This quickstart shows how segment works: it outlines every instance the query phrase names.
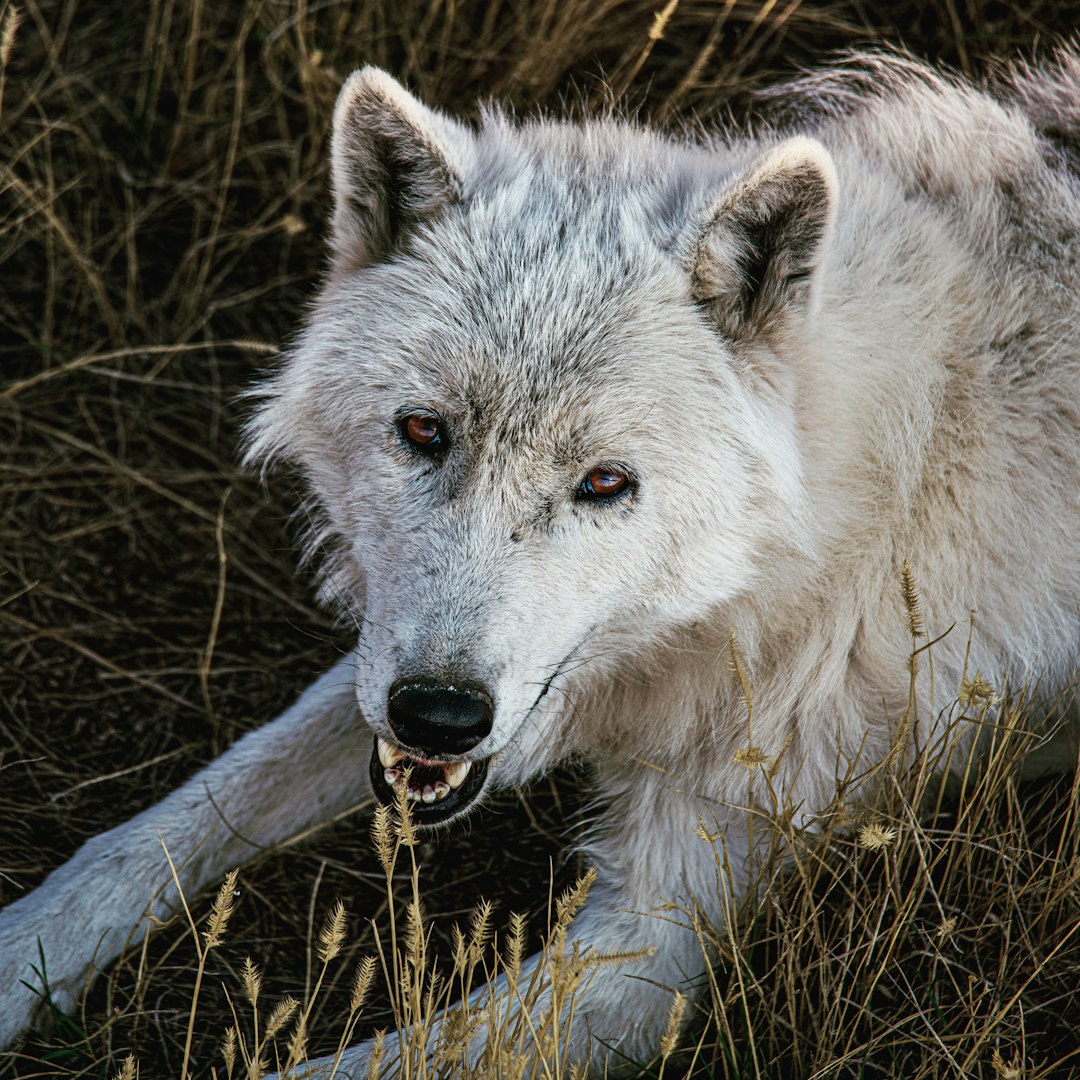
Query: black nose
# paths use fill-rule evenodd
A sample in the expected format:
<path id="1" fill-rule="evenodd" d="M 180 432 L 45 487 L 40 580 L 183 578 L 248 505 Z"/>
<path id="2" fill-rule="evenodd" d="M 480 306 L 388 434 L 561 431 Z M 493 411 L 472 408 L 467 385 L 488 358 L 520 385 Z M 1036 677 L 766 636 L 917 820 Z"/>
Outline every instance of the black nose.
<path id="1" fill-rule="evenodd" d="M 493 703 L 486 691 L 474 684 L 450 684 L 426 678 L 400 678 L 391 688 L 388 697 L 388 718 L 391 727 L 403 746 L 432 754 L 461 754 L 476 746 L 492 729 Z"/>

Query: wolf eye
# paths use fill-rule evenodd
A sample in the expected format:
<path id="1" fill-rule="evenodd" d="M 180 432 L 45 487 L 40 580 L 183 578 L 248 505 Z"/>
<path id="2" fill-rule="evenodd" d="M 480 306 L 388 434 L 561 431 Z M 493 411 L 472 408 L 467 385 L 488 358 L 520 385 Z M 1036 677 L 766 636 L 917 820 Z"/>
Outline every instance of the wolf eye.
<path id="1" fill-rule="evenodd" d="M 426 454 L 441 453 L 447 445 L 442 422 L 437 416 L 427 413 L 412 413 L 399 420 L 399 430 L 403 439 L 415 449 Z"/>
<path id="2" fill-rule="evenodd" d="M 630 479 L 625 473 L 611 467 L 599 467 L 590 471 L 583 479 L 576 493 L 577 499 L 582 500 L 601 501 L 614 498 L 628 489 L 631 483 Z"/>

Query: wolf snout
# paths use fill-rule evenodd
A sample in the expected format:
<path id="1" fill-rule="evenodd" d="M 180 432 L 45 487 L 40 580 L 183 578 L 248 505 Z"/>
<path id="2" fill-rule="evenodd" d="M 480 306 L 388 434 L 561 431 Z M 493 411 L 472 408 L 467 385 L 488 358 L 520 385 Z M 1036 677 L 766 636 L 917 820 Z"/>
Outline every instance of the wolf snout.
<path id="1" fill-rule="evenodd" d="M 389 692 L 387 709 L 390 726 L 402 745 L 431 755 L 462 754 L 479 744 L 492 730 L 494 708 L 492 698 L 484 688 L 476 684 L 414 676 L 401 679 L 394 683 Z"/>

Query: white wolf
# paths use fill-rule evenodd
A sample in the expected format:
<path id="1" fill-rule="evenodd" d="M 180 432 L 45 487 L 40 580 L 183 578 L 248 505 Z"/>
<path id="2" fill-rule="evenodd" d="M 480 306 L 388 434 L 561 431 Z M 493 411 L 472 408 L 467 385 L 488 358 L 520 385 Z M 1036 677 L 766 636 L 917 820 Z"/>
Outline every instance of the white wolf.
<path id="1" fill-rule="evenodd" d="M 926 725 L 945 712 L 966 670 L 1061 690 L 1080 660 L 1080 54 L 1067 50 L 1044 69 L 1016 68 L 988 91 L 896 59 L 868 56 L 792 90 L 796 126 L 745 139 L 668 137 L 622 121 L 517 123 L 492 110 L 475 130 L 425 107 L 384 72 L 364 68 L 345 83 L 334 115 L 332 267 L 300 339 L 267 387 L 251 427 L 253 460 L 289 459 L 307 476 L 322 525 L 312 543 L 327 553 L 326 594 L 361 624 L 357 649 L 279 718 L 248 737 L 158 806 L 90 842 L 32 894 L 0 913 L 0 1042 L 31 1023 L 35 997 L 21 986 L 42 944 L 57 999 L 67 1005 L 147 914 L 166 915 L 172 902 L 159 834 L 195 890 L 265 846 L 358 800 L 368 782 L 385 802 L 409 766 L 416 820 L 436 824 L 574 754 L 592 763 L 603 817 L 589 843 L 600 881 L 572 932 L 584 946 L 622 952 L 652 945 L 654 953 L 591 985 L 574 1016 L 571 1055 L 596 1069 L 652 1055 L 675 987 L 691 992 L 706 961 L 693 935 L 647 913 L 664 897 L 693 898 L 720 918 L 720 889 L 738 888 L 747 839 L 747 765 L 762 759 L 805 821 L 831 804 L 840 752 L 880 760 L 907 702 L 906 664 L 911 646 L 898 582 L 908 559 L 920 584 L 927 626 L 942 630 L 976 612 L 973 644 L 957 630 L 935 646 L 935 700 L 919 714 Z M 735 878 L 718 882 L 714 852 L 693 833 L 699 817 L 722 824 Z M 728 652 L 736 640 L 755 692 L 752 734 Z M 364 1074 L 364 1047 L 347 1054 L 344 1070 Z"/>

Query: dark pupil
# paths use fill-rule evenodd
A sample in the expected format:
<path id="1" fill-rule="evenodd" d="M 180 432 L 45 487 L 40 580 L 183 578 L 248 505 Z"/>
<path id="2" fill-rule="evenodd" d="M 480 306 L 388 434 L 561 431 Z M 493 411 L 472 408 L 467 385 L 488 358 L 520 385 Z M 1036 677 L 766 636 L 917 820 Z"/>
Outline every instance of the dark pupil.
<path id="1" fill-rule="evenodd" d="M 409 416 L 406 422 L 406 432 L 409 439 L 414 443 L 422 446 L 430 444 L 438 439 L 440 434 L 440 424 L 436 418 L 428 416 Z"/>
<path id="2" fill-rule="evenodd" d="M 595 494 L 602 496 L 610 496 L 621 490 L 626 482 L 626 477 L 619 473 L 605 470 L 597 469 L 590 473 L 588 479 L 589 486 Z"/>

